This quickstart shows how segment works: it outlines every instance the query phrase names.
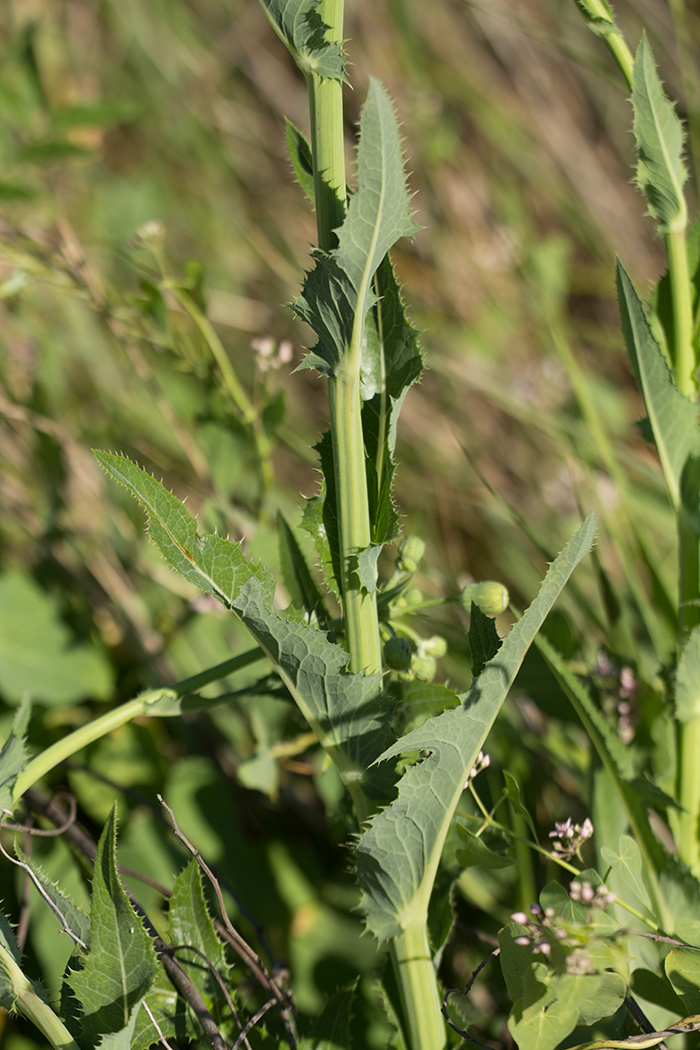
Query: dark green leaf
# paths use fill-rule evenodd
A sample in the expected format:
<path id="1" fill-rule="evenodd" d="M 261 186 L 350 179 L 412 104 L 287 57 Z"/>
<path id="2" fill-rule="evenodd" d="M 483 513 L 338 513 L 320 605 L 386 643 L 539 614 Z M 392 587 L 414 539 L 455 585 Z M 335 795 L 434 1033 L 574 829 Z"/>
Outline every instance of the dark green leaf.
<path id="1" fill-rule="evenodd" d="M 472 602 L 468 636 L 469 640 L 472 665 L 472 672 L 475 678 L 480 674 L 484 667 L 496 654 L 501 645 L 502 641 L 496 629 L 494 619 L 484 614 L 478 606 Z"/>
<path id="2" fill-rule="evenodd" d="M 67 981 L 80 1006 L 79 1031 L 74 1034 L 83 1046 L 94 1046 L 101 1035 L 120 1032 L 129 1022 L 132 1010 L 150 988 L 157 970 L 157 961 L 152 941 L 122 887 L 116 867 L 116 817 L 113 809 L 99 841 L 93 877 L 90 932 L 90 951 L 81 970 L 68 975 Z"/>
<path id="3" fill-rule="evenodd" d="M 315 195 L 313 169 L 313 161 L 311 149 L 303 134 L 289 119 L 285 118 L 286 136 L 288 151 L 295 175 L 304 192 L 311 203 L 315 205 Z"/>

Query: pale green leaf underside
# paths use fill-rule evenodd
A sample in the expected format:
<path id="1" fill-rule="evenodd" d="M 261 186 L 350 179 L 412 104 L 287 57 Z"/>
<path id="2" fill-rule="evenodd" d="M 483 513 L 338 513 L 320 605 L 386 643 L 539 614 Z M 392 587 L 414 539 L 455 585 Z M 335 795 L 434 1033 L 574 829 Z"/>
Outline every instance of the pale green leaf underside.
<path id="1" fill-rule="evenodd" d="M 129 1022 L 132 1010 L 150 988 L 156 972 L 157 964 L 152 942 L 121 885 L 116 866 L 116 818 L 113 810 L 102 834 L 97 851 L 92 889 L 90 948 L 82 970 L 72 972 L 67 980 L 81 1006 L 80 1026 L 82 1039 L 94 1045 L 100 1036 L 121 1031 Z"/>
<path id="2" fill-rule="evenodd" d="M 385 255 L 399 238 L 412 235 L 417 228 L 411 216 L 398 126 L 391 103 L 380 83 L 372 78 L 360 123 L 360 137 L 357 156 L 358 188 L 350 201 L 345 221 L 338 231 L 339 247 L 328 254 L 315 253 L 316 267 L 307 275 L 302 293 L 295 305 L 295 310 L 316 332 L 320 341 L 304 362 L 304 367 L 315 367 L 325 375 L 337 375 L 340 364 L 350 350 L 357 359 L 353 366 L 359 368 L 366 316 L 375 299 L 372 287 L 373 278 Z"/>
<path id="3" fill-rule="evenodd" d="M 141 503 L 147 512 L 149 533 L 167 561 L 178 573 L 207 593 L 211 594 L 229 608 L 241 585 L 256 572 L 257 566 L 247 561 L 241 551 L 240 546 L 216 535 L 198 535 L 196 521 L 181 502 L 158 481 L 124 456 L 95 450 L 94 454 L 103 467 Z"/>
<path id="4" fill-rule="evenodd" d="M 594 540 L 595 518 L 591 515 L 551 566 L 536 599 L 507 636 L 497 654 L 489 661 L 458 707 L 427 721 L 424 725 L 403 737 L 384 752 L 382 760 L 414 750 L 428 750 L 430 755 L 408 769 L 400 781 L 397 801 L 373 818 L 358 844 L 358 870 L 363 890 L 363 904 L 370 930 L 382 941 L 399 934 L 408 926 L 425 921 L 429 898 L 446 834 L 469 773 L 506 696 L 530 645 L 577 564 L 590 549 Z"/>
<path id="5" fill-rule="evenodd" d="M 318 11 L 320 0 L 259 0 L 275 30 L 287 47 L 301 69 L 306 73 L 313 73 L 324 78 L 341 80 L 345 80 L 343 52 L 339 44 L 326 40 L 326 26 Z"/>
<path id="6" fill-rule="evenodd" d="M 700 455 L 700 430 L 698 426 L 698 408 L 678 390 L 663 353 L 652 333 L 643 306 L 625 269 L 618 260 L 617 274 L 619 306 L 623 330 L 631 363 L 643 395 L 657 449 L 671 499 L 676 510 L 681 504 L 683 471 L 690 459 Z"/>
<path id="7" fill-rule="evenodd" d="M 367 769 L 392 738 L 388 726 L 392 709 L 382 697 L 382 675 L 351 674 L 347 670 L 349 656 L 315 627 L 286 619 L 273 608 L 274 584 L 268 572 L 246 561 L 238 544 L 217 536 L 197 535 L 197 523 L 184 507 L 160 482 L 124 457 L 99 452 L 96 457 L 115 478 L 123 483 L 147 510 L 149 533 L 170 565 L 238 615 L 277 670 L 303 714 L 346 780 L 362 781 L 366 793 L 386 795 L 387 771 Z"/>
<path id="8" fill-rule="evenodd" d="M 650 215 L 656 219 L 661 233 L 685 228 L 687 221 L 687 211 L 682 187 L 687 178 L 687 171 L 682 159 L 685 135 L 674 106 L 665 94 L 657 73 L 652 51 L 644 34 L 634 61 L 632 100 L 634 112 L 634 131 L 638 150 L 637 181 L 648 200 Z"/>

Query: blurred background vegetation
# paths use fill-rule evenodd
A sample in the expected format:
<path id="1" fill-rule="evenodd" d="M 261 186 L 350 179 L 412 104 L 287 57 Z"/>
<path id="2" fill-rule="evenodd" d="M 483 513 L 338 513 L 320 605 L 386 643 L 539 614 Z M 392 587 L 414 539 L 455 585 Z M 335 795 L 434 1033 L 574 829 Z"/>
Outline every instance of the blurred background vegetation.
<path id="1" fill-rule="evenodd" d="M 245 542 L 249 554 L 277 566 L 276 515 L 280 509 L 294 525 L 317 483 L 313 446 L 325 427 L 325 385 L 311 372 L 294 373 L 310 335 L 284 305 L 297 295 L 315 233 L 314 219 L 287 160 L 283 117 L 307 127 L 305 84 L 253 0 L 4 0 L 0 12 L 0 682 L 3 731 L 26 689 L 35 699 L 31 743 L 37 748 L 146 686 L 187 677 L 249 646 L 241 630 L 172 574 L 144 540 L 141 512 L 104 478 L 89 448 L 121 450 L 161 477 L 208 526 Z M 369 74 L 384 81 L 399 112 L 420 234 L 393 253 L 412 321 L 421 329 L 427 368 L 422 384 L 410 392 L 401 418 L 396 496 L 408 530 L 429 543 L 421 587 L 428 596 L 453 593 L 471 579 L 500 578 L 521 607 L 533 598 L 545 565 L 592 507 L 603 516 L 598 552 L 550 629 L 567 656 L 593 667 L 606 623 L 621 646 L 634 639 L 642 677 L 670 652 L 674 629 L 663 603 L 674 573 L 675 535 L 653 456 L 634 424 L 642 409 L 622 348 L 612 274 L 617 252 L 643 291 L 664 263 L 631 176 L 634 157 L 627 92 L 602 43 L 586 30 L 572 0 L 348 0 L 346 30 L 352 87 L 347 89 L 348 157 Z M 346 830 L 326 816 L 340 790 L 284 702 L 272 695 L 177 723 L 126 726 L 55 775 L 77 795 L 83 820 L 97 833 L 117 791 L 122 799 L 122 860 L 169 884 L 181 858 L 154 814 L 153 795 L 163 785 L 185 829 L 230 881 L 252 940 L 264 929 L 274 956 L 290 962 L 299 1006 L 314 1014 L 328 994 L 359 971 L 370 982 L 375 950 L 345 910 L 356 899 L 340 842 Z M 493 779 L 504 766 L 539 790 L 535 816 L 544 830 L 556 819 L 585 814 L 588 749 L 553 686 L 531 701 L 542 668 L 534 657 L 494 738 Z M 645 24 L 668 91 L 693 132 L 700 115 L 694 60 L 699 15 L 680 0 L 620 0 L 616 15 L 633 47 Z M 517 872 L 465 878 L 457 932 L 448 952 L 448 984 L 464 981 L 485 952 L 482 943 L 513 908 L 531 901 L 546 872 L 530 858 Z M 53 991 L 66 953 L 49 918 L 30 920 L 26 949 Z M 469 668 L 464 623 L 440 613 L 437 627 L 452 643 L 441 674 L 461 688 Z M 502 1036 L 503 1001 L 497 983 L 474 999 L 485 1036 Z M 42 847 L 50 871 L 80 891 L 80 873 L 65 846 Z M 366 1045 L 386 1045 L 382 1021 L 368 1008 L 355 1019 Z M 23 885 L 7 870 L 1 881 L 7 909 L 19 915 Z M 254 666 L 230 684 L 241 689 L 261 672 Z"/>

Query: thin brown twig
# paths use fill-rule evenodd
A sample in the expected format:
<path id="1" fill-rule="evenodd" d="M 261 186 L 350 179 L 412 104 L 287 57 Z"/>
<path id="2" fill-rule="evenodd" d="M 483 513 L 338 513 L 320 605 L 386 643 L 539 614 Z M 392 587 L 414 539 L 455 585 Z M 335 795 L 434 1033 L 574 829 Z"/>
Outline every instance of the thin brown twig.
<path id="1" fill-rule="evenodd" d="M 248 1033 L 261 1018 L 267 1013 L 269 1009 L 276 1005 L 276 999 L 273 997 L 263 1005 L 249 1021 L 233 1045 L 232 1050 L 237 1050 Z"/>
<path id="2" fill-rule="evenodd" d="M 240 1032 L 243 1028 L 231 996 L 225 983 L 218 970 L 204 952 L 192 945 L 182 944 L 184 945 L 177 945 L 169 946 L 168 951 L 173 954 L 182 951 L 191 951 L 201 958 L 207 966 L 211 974 L 217 982 Z M 250 1046 L 249 1045 L 246 1039 L 246 1046 Z"/>
<path id="3" fill-rule="evenodd" d="M 491 961 L 500 955 L 500 947 L 498 947 L 482 960 L 472 974 L 464 989 L 461 993 L 459 989 L 455 988 L 446 990 L 442 1004 L 441 1011 L 448 1025 L 458 1034 L 468 1041 L 484 1050 L 493 1050 L 486 1044 L 481 1042 L 467 1032 L 458 1028 L 452 1021 L 449 1016 L 447 1009 L 447 1001 L 449 996 L 453 994 L 459 994 L 463 1000 L 469 993 L 482 969 Z"/>

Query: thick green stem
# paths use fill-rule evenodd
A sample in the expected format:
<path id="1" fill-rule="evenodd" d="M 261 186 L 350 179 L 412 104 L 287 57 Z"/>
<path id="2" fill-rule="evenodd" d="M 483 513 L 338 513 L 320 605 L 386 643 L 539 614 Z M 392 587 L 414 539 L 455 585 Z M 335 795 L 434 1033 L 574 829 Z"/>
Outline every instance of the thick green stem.
<path id="1" fill-rule="evenodd" d="M 434 967 L 429 947 L 425 925 L 422 923 L 408 928 L 391 942 L 390 952 L 400 993 L 404 1018 L 407 1028 L 406 1038 L 409 1050 L 442 1050 L 446 1042 L 444 1025 L 441 1014 L 441 1005 Z"/>
<path id="2" fill-rule="evenodd" d="M 381 650 L 376 599 L 361 588 L 356 570 L 357 554 L 371 543 L 370 519 L 361 413 L 360 380 L 361 355 L 355 352 L 342 362 L 337 375 L 329 379 L 329 403 L 335 477 L 343 603 L 351 671 L 381 672 Z M 342 224 L 346 210 L 342 85 L 340 81 L 321 78 L 311 72 L 308 79 L 317 226 L 319 249 L 330 252 L 337 244 L 335 229 Z M 343 0 L 324 0 L 318 11 L 328 27 L 328 39 L 341 44 L 343 33 Z"/>
<path id="3" fill-rule="evenodd" d="M 351 671 L 358 672 L 364 669 L 369 673 L 379 673 L 381 669 L 381 643 L 379 631 L 376 596 L 361 588 L 356 570 L 357 554 L 371 543 L 368 498 L 359 388 L 359 368 L 356 373 L 348 376 L 334 377 L 329 380 L 329 399 L 338 513 L 338 530 L 341 555 L 343 604 Z"/>
<path id="4" fill-rule="evenodd" d="M 80 1050 L 63 1023 L 50 1007 L 38 994 L 10 953 L 0 945 L 0 965 L 11 987 L 14 998 L 13 1009 L 32 1021 L 55 1050 Z"/>
<path id="5" fill-rule="evenodd" d="M 683 395 L 693 399 L 697 396 L 697 386 L 694 376 L 696 365 L 693 343 L 693 327 L 692 288 L 690 278 L 685 227 L 668 232 L 666 240 L 669 264 L 674 333 L 673 346 L 673 367 L 676 384 Z"/>
<path id="6" fill-rule="evenodd" d="M 208 670 L 172 686 L 148 691 L 93 720 L 47 748 L 28 763 L 18 777 L 13 792 L 13 799 L 16 803 L 25 792 L 50 771 L 92 743 L 140 716 L 152 714 L 162 715 L 157 709 L 158 701 L 171 697 L 175 699 L 220 679 L 264 657 L 264 653 L 259 647 L 232 658 Z M 179 709 L 173 708 L 172 715 L 179 713 Z"/>

